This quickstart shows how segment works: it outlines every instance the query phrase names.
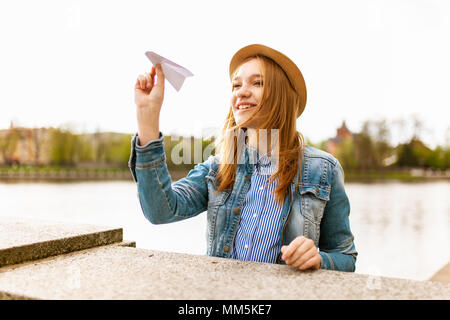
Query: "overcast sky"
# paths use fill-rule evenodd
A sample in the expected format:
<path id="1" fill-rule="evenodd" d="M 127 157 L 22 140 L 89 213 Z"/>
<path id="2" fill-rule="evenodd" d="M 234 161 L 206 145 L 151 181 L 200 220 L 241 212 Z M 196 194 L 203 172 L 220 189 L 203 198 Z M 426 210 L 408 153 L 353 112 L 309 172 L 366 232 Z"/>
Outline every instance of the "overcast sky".
<path id="1" fill-rule="evenodd" d="M 186 67 L 194 73 L 194 77 L 188 78 L 178 93 L 167 83 L 160 128 L 164 134 L 202 134 L 205 128 L 220 128 L 229 106 L 230 86 L 228 76 L 228 63 L 236 50 L 251 43 L 262 43 L 285 53 L 300 67 L 307 85 L 308 99 L 305 111 L 298 121 L 298 129 L 314 143 L 335 135 L 336 128 L 345 120 L 350 130 L 359 131 L 364 120 L 385 118 L 390 121 L 414 115 L 425 123 L 422 137 L 429 145 L 444 144 L 449 133 L 450 81 L 450 1 L 424 0 L 386 0 L 242 1 L 167 1 L 59 1 L 0 1 L 0 8 L 0 128 L 7 128 L 11 120 L 22 126 L 58 126 L 70 123 L 79 131 L 105 130 L 131 133 L 137 131 L 133 87 L 138 74 L 150 71 L 150 62 L 144 55 L 145 51 L 154 51 Z M 411 133 L 394 133 L 393 141 L 407 138 Z"/>

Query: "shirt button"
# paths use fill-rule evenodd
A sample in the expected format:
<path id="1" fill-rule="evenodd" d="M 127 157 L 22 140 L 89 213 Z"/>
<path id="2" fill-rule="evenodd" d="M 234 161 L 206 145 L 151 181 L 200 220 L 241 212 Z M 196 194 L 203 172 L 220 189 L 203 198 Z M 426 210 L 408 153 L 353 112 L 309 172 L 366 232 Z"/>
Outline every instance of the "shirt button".
<path id="1" fill-rule="evenodd" d="M 264 187 L 262 186 L 258 189 L 260 190 L 264 190 Z"/>
<path id="2" fill-rule="evenodd" d="M 256 218 L 257 215 L 255 214 L 253 214 L 253 218 Z"/>
<path id="3" fill-rule="evenodd" d="M 233 211 L 234 214 L 239 214 L 240 212 L 240 208 L 234 208 Z"/>
<path id="4" fill-rule="evenodd" d="M 229 248 L 226 244 L 223 248 L 224 251 L 227 252 L 229 251 Z"/>
<path id="5" fill-rule="evenodd" d="M 244 247 L 246 250 L 248 247 L 247 243 Z"/>

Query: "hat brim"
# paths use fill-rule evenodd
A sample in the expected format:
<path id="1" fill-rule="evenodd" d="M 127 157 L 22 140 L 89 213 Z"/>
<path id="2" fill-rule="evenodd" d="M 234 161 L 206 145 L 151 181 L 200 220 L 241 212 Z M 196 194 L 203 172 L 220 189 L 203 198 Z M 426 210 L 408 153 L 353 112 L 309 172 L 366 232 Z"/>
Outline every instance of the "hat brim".
<path id="1" fill-rule="evenodd" d="M 302 73 L 295 63 L 284 54 L 276 50 L 261 44 L 252 44 L 242 48 L 235 53 L 230 62 L 229 71 L 230 81 L 236 69 L 249 57 L 257 55 L 263 55 L 273 60 L 280 66 L 287 76 L 292 86 L 300 98 L 300 104 L 297 111 L 297 117 L 299 117 L 303 112 L 306 105 L 306 101 L 307 95 L 305 82 Z"/>

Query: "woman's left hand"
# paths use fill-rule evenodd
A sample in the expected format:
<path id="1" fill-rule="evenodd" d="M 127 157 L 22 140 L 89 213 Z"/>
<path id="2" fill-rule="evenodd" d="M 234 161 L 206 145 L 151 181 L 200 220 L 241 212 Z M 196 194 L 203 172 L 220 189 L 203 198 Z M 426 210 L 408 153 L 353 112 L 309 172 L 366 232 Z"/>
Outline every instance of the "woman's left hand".
<path id="1" fill-rule="evenodd" d="M 317 248 L 312 240 L 303 236 L 296 237 L 287 247 L 286 245 L 281 247 L 282 258 L 288 266 L 290 265 L 301 270 L 314 269 L 319 269 L 321 264 L 321 257 L 319 253 Z"/>

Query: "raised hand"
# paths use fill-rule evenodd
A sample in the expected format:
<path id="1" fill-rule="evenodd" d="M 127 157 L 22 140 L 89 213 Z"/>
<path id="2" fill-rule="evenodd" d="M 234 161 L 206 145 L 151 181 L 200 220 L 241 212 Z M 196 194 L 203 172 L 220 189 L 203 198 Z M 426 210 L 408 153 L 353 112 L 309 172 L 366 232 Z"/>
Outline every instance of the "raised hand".
<path id="1" fill-rule="evenodd" d="M 142 146 L 159 137 L 159 117 L 164 97 L 164 87 L 165 77 L 160 64 L 157 64 L 156 67 L 152 67 L 151 72 L 138 76 L 135 86 L 135 101 L 137 108 L 138 134 L 140 146 Z M 155 84 L 155 75 L 157 77 L 157 81 Z"/>

